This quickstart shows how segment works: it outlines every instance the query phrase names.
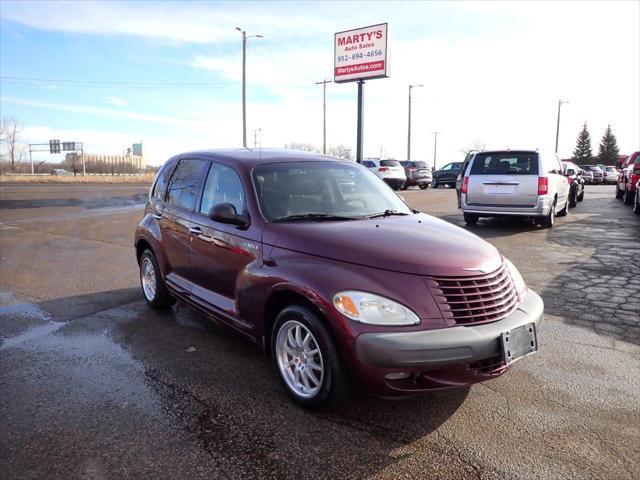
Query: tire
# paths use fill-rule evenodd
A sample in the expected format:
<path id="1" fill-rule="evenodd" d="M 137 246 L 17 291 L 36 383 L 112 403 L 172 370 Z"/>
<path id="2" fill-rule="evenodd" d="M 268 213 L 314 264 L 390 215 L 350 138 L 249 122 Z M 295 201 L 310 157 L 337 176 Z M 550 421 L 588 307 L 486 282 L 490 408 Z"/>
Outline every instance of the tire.
<path id="1" fill-rule="evenodd" d="M 557 217 L 563 217 L 568 215 L 569 213 L 569 200 L 568 198 L 565 202 L 565 205 L 561 211 L 556 214 Z"/>
<path id="2" fill-rule="evenodd" d="M 438 181 L 435 177 L 432 181 L 432 188 L 438 188 Z"/>
<path id="3" fill-rule="evenodd" d="M 475 214 L 466 213 L 462 213 L 466 224 L 471 226 L 475 226 L 479 220 L 479 216 Z"/>
<path id="4" fill-rule="evenodd" d="M 554 226 L 555 222 L 555 212 L 556 204 L 555 201 L 551 208 L 549 214 L 541 219 L 540 224 L 543 228 L 551 228 Z"/>
<path id="5" fill-rule="evenodd" d="M 582 202 L 584 199 L 584 186 L 580 194 L 578 195 L 577 200 L 580 202 Z"/>
<path id="6" fill-rule="evenodd" d="M 636 215 L 640 215 L 640 194 L 639 194 L 637 189 L 636 188 L 636 192 L 634 204 L 634 210 L 633 210 Z"/>
<path id="7" fill-rule="evenodd" d="M 578 200 L 577 187 L 573 189 L 572 189 L 569 197 L 568 204 L 570 208 L 574 208 L 577 206 Z"/>
<path id="8" fill-rule="evenodd" d="M 403 190 L 407 190 L 409 188 L 407 184 L 406 183 L 402 185 L 401 189 Z"/>
<path id="9" fill-rule="evenodd" d="M 143 295 L 148 305 L 153 308 L 159 310 L 169 308 L 175 303 L 176 299 L 170 295 L 166 287 L 156 260 L 152 251 L 148 249 L 143 252 L 140 258 L 140 278 Z"/>
<path id="10" fill-rule="evenodd" d="M 624 196 L 623 200 L 624 204 L 629 205 L 630 205 L 634 202 L 635 192 L 636 191 L 632 191 L 628 188 L 626 188 L 624 192 Z"/>
<path id="11" fill-rule="evenodd" d="M 322 409 L 333 407 L 345 399 L 349 391 L 345 372 L 341 364 L 334 341 L 317 313 L 308 308 L 297 305 L 291 305 L 280 312 L 274 324 L 272 335 L 272 357 L 277 371 L 285 389 L 295 402 L 307 408 Z M 307 334 L 312 335 L 306 347 L 302 346 L 307 338 Z M 319 352 L 311 356 L 307 352 L 315 350 Z M 299 338 L 295 335 L 300 332 Z M 290 352 L 296 352 L 293 356 Z"/>
<path id="12" fill-rule="evenodd" d="M 624 195 L 624 191 L 621 190 L 618 182 L 616 182 L 616 199 L 621 199 Z"/>
<path id="13" fill-rule="evenodd" d="M 427 183 L 421 183 L 420 185 L 419 183 L 419 188 L 423 190 L 428 188 L 429 186 L 429 184 Z"/>
<path id="14" fill-rule="evenodd" d="M 398 185 L 400 184 L 393 184 L 392 186 L 391 184 L 391 188 L 395 191 L 399 191 L 402 186 L 402 184 Z"/>

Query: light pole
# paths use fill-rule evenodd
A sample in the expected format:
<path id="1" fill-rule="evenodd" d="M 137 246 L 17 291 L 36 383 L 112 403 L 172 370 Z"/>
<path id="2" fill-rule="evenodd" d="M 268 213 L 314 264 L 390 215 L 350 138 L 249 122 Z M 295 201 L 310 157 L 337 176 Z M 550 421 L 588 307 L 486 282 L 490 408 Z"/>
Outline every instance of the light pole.
<path id="1" fill-rule="evenodd" d="M 436 132 L 432 132 L 434 135 L 434 156 L 433 167 L 433 171 L 436 171 L 436 167 L 437 147 L 437 137 L 440 132 L 434 131 Z"/>
<path id="2" fill-rule="evenodd" d="M 239 27 L 235 27 L 237 31 L 241 32 L 242 36 L 243 47 L 242 54 L 242 107 L 243 129 L 243 147 L 246 148 L 247 147 L 246 134 L 246 47 L 248 38 L 263 38 L 263 36 L 258 34 L 254 35 L 247 35 L 246 32 Z"/>
<path id="3" fill-rule="evenodd" d="M 315 82 L 316 86 L 317 85 L 323 84 L 323 154 L 326 154 L 326 87 L 327 83 L 332 83 L 332 80 L 324 80 L 320 82 Z"/>
<path id="4" fill-rule="evenodd" d="M 423 85 L 408 85 L 408 123 L 407 146 L 407 160 L 411 160 L 411 109 L 412 99 L 411 94 L 412 88 L 423 87 Z"/>
<path id="5" fill-rule="evenodd" d="M 558 151 L 559 135 L 560 117 L 561 109 L 561 105 L 564 103 L 569 103 L 569 101 L 559 100 L 558 102 L 557 123 L 556 138 L 555 147 L 555 151 L 556 155 Z"/>

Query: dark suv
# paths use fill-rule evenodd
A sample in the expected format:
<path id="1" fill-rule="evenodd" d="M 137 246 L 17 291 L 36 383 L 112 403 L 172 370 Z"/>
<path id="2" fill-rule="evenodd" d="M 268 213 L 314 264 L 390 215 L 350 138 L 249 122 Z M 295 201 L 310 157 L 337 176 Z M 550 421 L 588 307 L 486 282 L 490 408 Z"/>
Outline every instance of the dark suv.
<path id="1" fill-rule="evenodd" d="M 433 180 L 432 183 L 433 188 L 436 188 L 441 185 L 447 185 L 451 187 L 455 187 L 457 178 L 460 173 L 463 163 L 464 162 L 454 162 L 448 164 L 437 170 L 432 173 Z"/>
<path id="2" fill-rule="evenodd" d="M 537 350 L 536 331 L 543 319 L 543 300 L 526 286 L 517 269 L 491 245 L 466 230 L 409 208 L 381 179 L 361 165 L 329 157 L 282 150 L 205 150 L 179 155 L 169 160 L 159 171 L 150 192 L 142 221 L 136 229 L 135 246 L 144 298 L 152 308 L 169 308 L 178 298 L 220 324 L 225 325 L 267 350 L 288 393 L 300 404 L 316 408 L 337 402 L 350 385 L 378 394 L 404 396 L 439 389 L 457 387 L 493 378 L 503 373 L 512 362 Z"/>

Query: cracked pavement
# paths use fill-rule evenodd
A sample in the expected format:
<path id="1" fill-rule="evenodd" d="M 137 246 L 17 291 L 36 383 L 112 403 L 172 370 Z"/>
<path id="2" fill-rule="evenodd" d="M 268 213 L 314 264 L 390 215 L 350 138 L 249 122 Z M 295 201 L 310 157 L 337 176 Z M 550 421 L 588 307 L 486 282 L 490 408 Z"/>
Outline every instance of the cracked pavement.
<path id="1" fill-rule="evenodd" d="M 227 478 L 481 479 L 640 478 L 640 221 L 627 206 L 614 199 L 613 187 L 587 186 L 585 200 L 547 231 L 519 221 L 482 220 L 471 230 L 495 245 L 518 266 L 529 286 L 544 297 L 547 319 L 539 333 L 540 352 L 516 363 L 503 377 L 470 388 L 395 401 L 359 396 L 334 412 L 313 413 L 294 406 L 287 398 L 270 363 L 256 347 L 212 325 L 180 303 L 166 314 L 148 310 L 140 293 L 132 243 L 134 227 L 140 218 L 146 187 L 126 185 L 0 185 L 0 477 L 5 478 Z M 401 192 L 413 207 L 463 226 L 452 189 Z"/>

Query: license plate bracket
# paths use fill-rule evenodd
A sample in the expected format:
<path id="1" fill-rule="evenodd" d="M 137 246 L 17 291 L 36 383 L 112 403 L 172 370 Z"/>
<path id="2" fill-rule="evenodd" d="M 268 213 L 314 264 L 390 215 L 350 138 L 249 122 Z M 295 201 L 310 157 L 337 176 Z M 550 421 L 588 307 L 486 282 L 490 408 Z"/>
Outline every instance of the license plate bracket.
<path id="1" fill-rule="evenodd" d="M 501 341 L 504 360 L 507 366 L 520 359 L 537 351 L 537 339 L 535 323 L 530 323 L 501 334 Z"/>

